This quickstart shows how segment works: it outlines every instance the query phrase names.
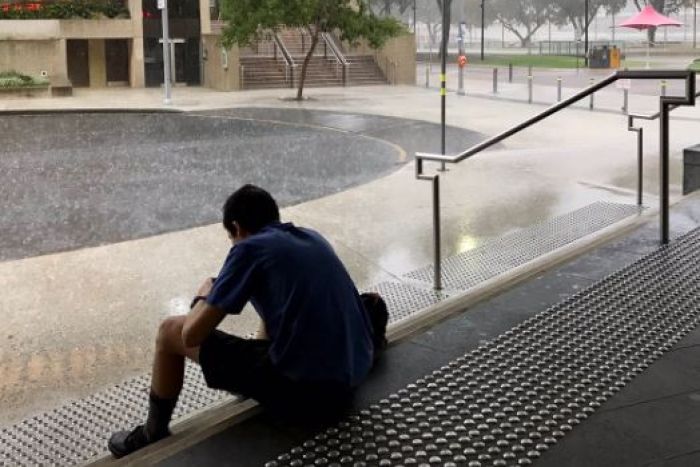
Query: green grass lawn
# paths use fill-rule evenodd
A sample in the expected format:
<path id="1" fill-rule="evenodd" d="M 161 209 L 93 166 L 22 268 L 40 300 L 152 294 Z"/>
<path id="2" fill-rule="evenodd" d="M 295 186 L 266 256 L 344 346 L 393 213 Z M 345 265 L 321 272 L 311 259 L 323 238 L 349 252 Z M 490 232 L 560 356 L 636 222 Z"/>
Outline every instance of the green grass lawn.
<path id="1" fill-rule="evenodd" d="M 534 68 L 548 68 L 571 69 L 577 68 L 577 59 L 579 68 L 584 66 L 584 59 L 568 56 L 532 55 L 521 54 L 517 55 L 486 55 L 483 62 L 478 55 L 468 55 L 469 64 L 477 66 L 479 65 L 492 66 L 507 66 L 511 64 L 515 67 L 526 67 L 531 66 Z M 622 66 L 631 68 L 644 65 L 642 63 L 623 60 Z"/>
<path id="2" fill-rule="evenodd" d="M 695 59 L 688 67 L 688 69 L 692 71 L 700 72 L 700 59 Z"/>

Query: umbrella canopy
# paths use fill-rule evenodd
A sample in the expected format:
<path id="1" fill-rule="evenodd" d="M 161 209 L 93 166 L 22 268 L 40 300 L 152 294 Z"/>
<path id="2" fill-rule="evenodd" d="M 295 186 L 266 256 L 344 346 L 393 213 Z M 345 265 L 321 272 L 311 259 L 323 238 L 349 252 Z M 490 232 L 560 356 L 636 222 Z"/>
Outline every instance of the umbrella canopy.
<path id="1" fill-rule="evenodd" d="M 656 11 L 653 6 L 648 5 L 636 15 L 619 24 L 618 27 L 624 27 L 642 30 L 664 26 L 682 26 L 681 22 L 674 20 L 663 15 Z"/>

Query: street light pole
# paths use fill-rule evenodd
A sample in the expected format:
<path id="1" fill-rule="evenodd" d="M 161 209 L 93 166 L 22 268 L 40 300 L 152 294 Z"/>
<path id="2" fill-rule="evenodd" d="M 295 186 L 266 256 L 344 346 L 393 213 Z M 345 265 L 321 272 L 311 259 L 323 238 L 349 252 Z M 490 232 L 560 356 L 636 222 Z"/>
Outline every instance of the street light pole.
<path id="1" fill-rule="evenodd" d="M 697 0 L 695 0 L 694 3 L 694 18 L 693 37 L 693 48 L 697 48 Z"/>
<path id="2" fill-rule="evenodd" d="M 163 42 L 164 81 L 164 105 L 171 105 L 171 85 L 170 81 L 171 77 L 171 60 L 170 53 L 171 47 L 169 35 L 169 28 L 168 5 L 167 0 L 158 0 L 158 6 L 161 10 Z"/>
<path id="3" fill-rule="evenodd" d="M 585 65 L 587 69 L 589 66 L 589 53 L 588 55 L 589 47 L 589 37 L 588 33 L 589 17 L 589 0 L 585 0 L 584 19 L 584 45 Z"/>
<path id="4" fill-rule="evenodd" d="M 441 85 L 440 91 L 441 97 L 441 151 L 444 156 L 446 153 L 446 71 L 446 67 L 448 51 L 449 34 L 448 30 L 450 22 L 450 18 L 451 0 L 442 0 L 443 9 L 442 28 L 441 73 L 440 77 Z M 441 171 L 447 170 L 446 169 L 444 161 L 441 165 Z"/>
<path id="5" fill-rule="evenodd" d="M 413 5 L 413 31 L 415 35 L 416 33 L 416 19 L 417 3 L 416 5 L 417 0 L 414 0 Z"/>
<path id="6" fill-rule="evenodd" d="M 484 53 L 485 46 L 484 41 L 485 33 L 484 28 L 485 30 L 485 0 L 481 0 L 481 49 L 480 53 L 481 61 L 483 61 L 485 57 L 485 51 Z"/>

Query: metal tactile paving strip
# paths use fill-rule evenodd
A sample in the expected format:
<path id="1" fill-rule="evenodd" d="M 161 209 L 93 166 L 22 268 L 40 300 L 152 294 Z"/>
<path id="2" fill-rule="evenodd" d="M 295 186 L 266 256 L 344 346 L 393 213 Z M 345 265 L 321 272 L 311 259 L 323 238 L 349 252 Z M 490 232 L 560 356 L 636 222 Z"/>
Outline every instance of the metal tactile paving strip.
<path id="1" fill-rule="evenodd" d="M 55 465 L 64 466 L 81 464 L 106 451 L 106 441 L 112 433 L 120 429 L 129 429 L 145 420 L 147 414 L 150 374 L 128 380 L 114 387 L 68 404 L 56 409 L 24 420 L 0 431 L 0 466 L 40 466 Z M 230 396 L 226 393 L 210 389 L 206 385 L 199 367 L 189 363 L 186 368 L 185 384 L 174 414 L 175 419 Z"/>
<path id="2" fill-rule="evenodd" d="M 315 465 L 400 465 L 489 466 L 528 465 L 564 436 L 698 325 L 700 310 L 700 268 L 700 228 L 667 246 L 547 310 L 536 315 L 491 341 L 384 399 L 267 463 L 265 467 Z"/>
<path id="3" fill-rule="evenodd" d="M 392 323 L 407 317 L 421 310 L 436 304 L 448 297 L 447 293 L 430 290 L 417 287 L 407 284 L 391 282 L 383 282 L 367 289 L 368 292 L 375 292 L 380 294 L 386 302 L 390 318 L 389 322 Z"/>
<path id="4" fill-rule="evenodd" d="M 478 248 L 444 259 L 442 265 L 444 287 L 453 290 L 466 290 L 484 281 L 537 258 L 640 212 L 638 206 L 605 202 L 597 202 L 583 208 L 504 236 L 489 242 Z M 434 268 L 429 266 L 407 273 L 404 277 L 425 282 L 432 283 Z"/>
<path id="5" fill-rule="evenodd" d="M 32 417 L 0 431 L 0 466 L 39 465 L 76 465 L 104 452 L 109 435 L 116 430 L 129 428 L 145 420 L 150 375 L 143 375 L 81 400 L 75 401 L 49 412 Z M 497 239 L 481 248 L 480 257 L 463 258 L 459 255 L 446 261 L 467 262 L 473 283 L 478 283 L 503 271 L 492 272 L 493 264 L 507 264 L 507 262 L 494 262 L 492 256 L 482 255 L 484 251 L 500 252 L 511 251 L 507 258 L 523 263 L 550 250 L 539 245 L 530 248 L 527 254 L 522 254 L 531 242 L 541 242 L 542 238 L 556 234 L 568 239 L 577 239 L 598 228 L 602 228 L 636 212 L 636 207 L 606 203 L 597 203 L 583 209 L 549 222 L 538 225 L 502 239 Z M 391 322 L 398 321 L 420 310 L 431 306 L 449 296 L 449 292 L 439 292 L 403 283 L 383 282 L 367 289 L 381 294 L 387 302 Z M 174 415 L 176 419 L 231 395 L 207 388 L 198 367 L 188 364 L 184 387 Z M 445 271 L 446 276 L 465 273 L 462 265 Z M 582 230 L 577 223 L 583 218 L 595 218 Z M 431 269 L 426 267 L 424 280 L 432 280 Z M 566 228 L 571 229 L 571 233 L 561 233 Z M 606 214 L 599 214 L 602 209 Z"/>

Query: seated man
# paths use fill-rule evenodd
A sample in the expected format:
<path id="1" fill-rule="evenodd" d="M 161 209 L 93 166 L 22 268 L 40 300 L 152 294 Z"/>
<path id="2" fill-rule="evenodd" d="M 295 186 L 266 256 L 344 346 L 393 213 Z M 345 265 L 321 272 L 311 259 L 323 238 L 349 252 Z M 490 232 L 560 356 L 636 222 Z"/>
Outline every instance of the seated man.
<path id="1" fill-rule="evenodd" d="M 114 433 L 109 441 L 109 448 L 114 456 L 121 457 L 169 435 L 169 422 L 183 384 L 185 356 L 200 364 L 208 386 L 232 392 L 256 399 L 264 406 L 287 414 L 340 413 L 354 390 L 368 375 L 377 352 L 387 343 L 384 336 L 387 320 L 386 306 L 378 294 L 364 294 L 361 298 L 346 270 L 328 243 L 317 232 L 280 222 L 277 204 L 267 191 L 247 184 L 231 195 L 223 208 L 223 225 L 234 243 L 217 278 L 206 280 L 201 286 L 188 315 L 169 318 L 162 323 L 157 337 L 147 421 L 132 430 Z M 248 300 L 252 303 L 262 320 L 267 339 L 243 339 L 215 329 L 227 314 L 239 314 Z"/>

